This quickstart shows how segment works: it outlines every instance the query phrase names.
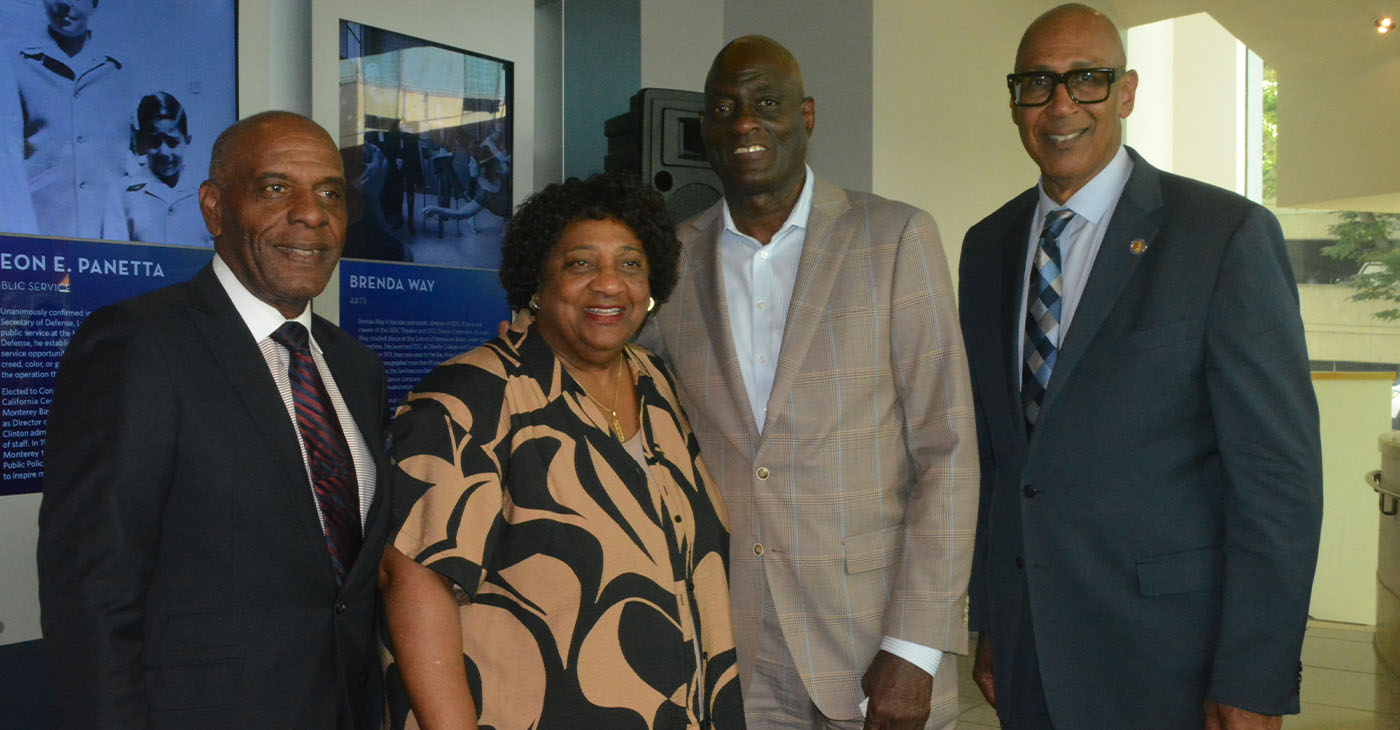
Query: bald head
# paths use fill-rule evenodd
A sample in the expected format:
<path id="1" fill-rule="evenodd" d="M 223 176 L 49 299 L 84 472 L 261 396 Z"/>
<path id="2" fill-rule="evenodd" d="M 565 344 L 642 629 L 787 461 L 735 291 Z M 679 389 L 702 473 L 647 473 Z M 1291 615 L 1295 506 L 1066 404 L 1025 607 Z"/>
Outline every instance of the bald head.
<path id="1" fill-rule="evenodd" d="M 231 164 L 246 148 L 253 132 L 269 125 L 284 125 L 288 128 L 294 128 L 322 138 L 331 149 L 336 149 L 335 142 L 325 130 L 308 117 L 289 111 L 271 110 L 252 115 L 236 122 L 224 130 L 216 139 L 212 148 L 208 178 L 214 183 L 221 186 L 227 183 Z"/>
<path id="2" fill-rule="evenodd" d="M 1017 71 L 1026 70 L 1029 53 L 1048 42 L 1052 43 L 1063 38 L 1071 38 L 1078 43 L 1091 43 L 1103 50 L 1105 60 L 1115 67 L 1120 68 L 1126 66 L 1126 56 L 1117 27 L 1106 16 L 1094 8 L 1078 3 L 1066 3 L 1045 12 L 1033 21 L 1022 36 L 1017 52 L 1015 67 Z"/>
<path id="3" fill-rule="evenodd" d="M 760 35 L 748 35 L 734 39 L 723 47 L 716 56 L 707 75 L 705 87 L 707 92 L 719 78 L 724 74 L 724 70 L 750 65 L 760 64 L 775 68 L 788 77 L 795 85 L 795 89 L 800 98 L 805 96 L 800 66 L 790 51 L 773 39 Z"/>

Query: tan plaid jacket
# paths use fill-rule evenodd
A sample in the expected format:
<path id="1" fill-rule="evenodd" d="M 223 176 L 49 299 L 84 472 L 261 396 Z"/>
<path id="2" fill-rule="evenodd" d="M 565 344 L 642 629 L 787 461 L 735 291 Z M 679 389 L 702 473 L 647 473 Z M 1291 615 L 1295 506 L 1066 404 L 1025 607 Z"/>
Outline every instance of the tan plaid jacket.
<path id="1" fill-rule="evenodd" d="M 845 191 L 818 178 L 762 437 L 757 432 L 733 345 L 719 263 L 718 242 L 723 224 L 721 202 L 677 228 L 684 246 L 677 289 L 648 324 L 641 341 L 666 356 L 677 374 L 680 395 L 700 442 L 704 460 L 723 490 L 731 521 L 731 593 L 741 681 L 751 678 L 766 574 L 788 646 L 817 709 L 832 719 L 857 718 L 861 679 L 884 634 L 956 653 L 966 653 L 965 599 L 976 522 L 978 462 L 969 380 L 947 263 L 933 219 L 920 209 L 864 193 Z"/>

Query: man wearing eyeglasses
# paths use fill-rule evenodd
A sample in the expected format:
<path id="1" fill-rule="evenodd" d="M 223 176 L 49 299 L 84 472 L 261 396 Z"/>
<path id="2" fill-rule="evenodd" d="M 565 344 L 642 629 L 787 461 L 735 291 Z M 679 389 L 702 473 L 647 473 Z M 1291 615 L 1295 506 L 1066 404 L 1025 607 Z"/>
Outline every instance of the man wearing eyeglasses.
<path id="1" fill-rule="evenodd" d="M 980 632 L 973 677 L 1007 728 L 1279 728 L 1282 714 L 1298 712 L 1299 659 L 1320 532 L 1321 484 L 1318 421 L 1296 292 L 1278 223 L 1267 210 L 1229 192 L 1157 170 L 1122 143 L 1121 119 L 1131 114 L 1139 76 L 1129 69 L 1117 30 L 1103 14 L 1081 5 L 1063 5 L 1035 19 L 1021 40 L 1009 85 L 1012 117 L 1025 148 L 1042 172 L 1038 183 L 969 230 L 961 254 L 960 307 L 978 417 L 983 490 L 971 596 L 971 628 Z"/>

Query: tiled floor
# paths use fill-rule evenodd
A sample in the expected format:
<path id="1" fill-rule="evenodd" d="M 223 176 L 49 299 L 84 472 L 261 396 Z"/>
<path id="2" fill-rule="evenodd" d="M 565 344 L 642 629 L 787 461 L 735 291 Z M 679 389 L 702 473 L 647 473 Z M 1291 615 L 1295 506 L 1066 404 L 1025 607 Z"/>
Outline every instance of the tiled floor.
<path id="1" fill-rule="evenodd" d="M 1377 659 L 1373 646 L 1374 628 L 1311 621 L 1304 640 L 1301 714 L 1284 718 L 1284 730 L 1400 730 L 1400 681 Z M 960 662 L 959 690 L 962 708 L 958 728 L 999 728 L 995 712 L 987 705 L 966 670 L 971 662 Z"/>

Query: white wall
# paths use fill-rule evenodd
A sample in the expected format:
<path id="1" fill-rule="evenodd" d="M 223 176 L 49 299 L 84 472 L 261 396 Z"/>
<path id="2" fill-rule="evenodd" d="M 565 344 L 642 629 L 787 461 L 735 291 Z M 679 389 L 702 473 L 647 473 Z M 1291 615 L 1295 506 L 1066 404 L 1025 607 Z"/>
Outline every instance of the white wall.
<path id="1" fill-rule="evenodd" d="M 1323 620 L 1368 625 L 1376 624 L 1379 527 L 1380 518 L 1377 495 L 1363 485 L 1362 478 L 1366 472 L 1380 467 L 1381 456 L 1377 451 L 1377 436 L 1388 431 L 1391 373 L 1314 373 L 1313 381 L 1319 405 L 1323 456 L 1324 508 L 1320 548 L 1308 615 Z"/>
<path id="2" fill-rule="evenodd" d="M 1031 0 L 986 0 L 975 3 L 915 3 L 902 0 L 874 0 L 873 193 L 909 202 L 930 212 L 938 224 L 954 276 L 963 237 L 968 228 L 1037 181 L 1038 171 L 1025 153 L 1011 120 L 1005 74 L 1011 72 L 1020 32 L 1036 16 L 1056 3 Z"/>
<path id="3" fill-rule="evenodd" d="M 0 496 L 0 646 L 40 638 L 37 575 L 35 555 L 38 510 L 41 499 L 39 494 Z"/>
<path id="4" fill-rule="evenodd" d="M 713 58 L 724 43 L 724 0 L 641 0 L 641 87 L 703 91 L 704 79 Z"/>
<path id="5" fill-rule="evenodd" d="M 1134 111 L 1125 123 L 1125 141 L 1157 167 L 1244 194 L 1246 178 L 1245 93 L 1246 58 L 1244 46 L 1208 14 L 1201 13 L 1127 29 L 1126 38 L 1128 65 L 1138 71 L 1140 79 Z"/>
<path id="6" fill-rule="evenodd" d="M 1175 154 L 1174 111 L 1175 106 L 1173 76 L 1176 46 L 1173 20 L 1165 20 L 1127 29 L 1125 39 L 1129 67 L 1138 71 L 1140 84 L 1135 100 L 1135 109 L 1125 123 L 1125 138 L 1147 160 L 1161 169 L 1173 171 Z"/>
<path id="7" fill-rule="evenodd" d="M 308 36 L 311 24 L 311 5 L 304 2 L 279 2 L 275 0 L 242 0 L 239 4 L 239 118 L 258 112 L 273 109 L 284 109 L 311 116 L 311 78 L 306 71 L 311 61 L 311 52 Z M 333 117 L 318 120 L 335 134 Z"/>

